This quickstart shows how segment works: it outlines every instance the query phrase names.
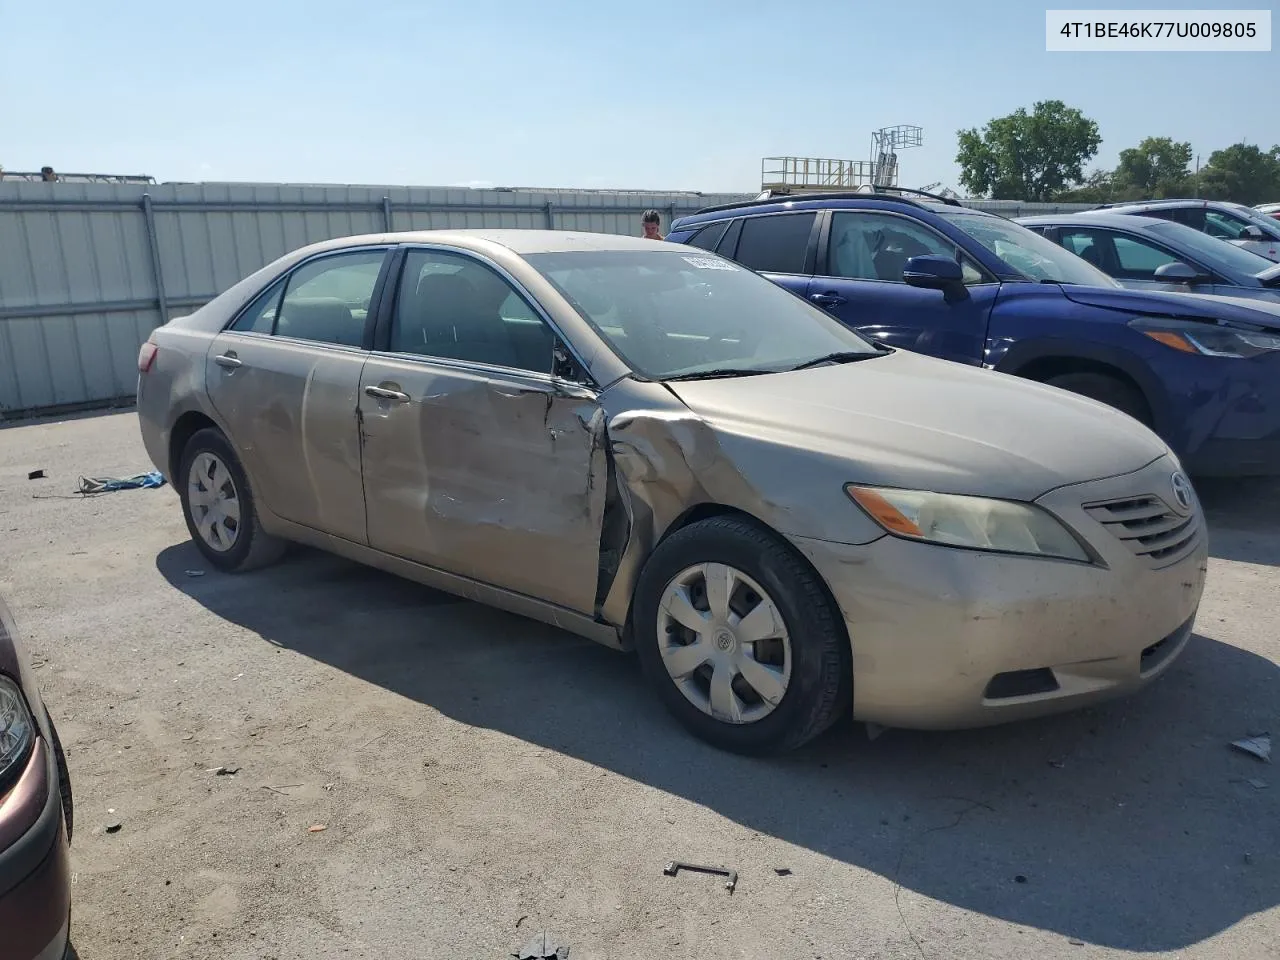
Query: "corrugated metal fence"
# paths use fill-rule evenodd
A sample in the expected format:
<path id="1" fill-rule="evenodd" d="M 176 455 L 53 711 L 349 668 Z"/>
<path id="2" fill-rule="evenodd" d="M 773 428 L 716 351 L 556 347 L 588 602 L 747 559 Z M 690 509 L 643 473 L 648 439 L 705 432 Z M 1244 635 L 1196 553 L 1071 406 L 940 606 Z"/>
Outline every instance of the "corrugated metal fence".
<path id="1" fill-rule="evenodd" d="M 743 199 L 751 195 L 679 193 L 479 190 L 434 188 L 252 184 L 135 184 L 0 182 L 0 419 L 130 399 L 135 390 L 137 349 L 155 326 L 203 304 L 246 275 L 299 246 L 339 236 L 397 230 L 473 227 L 547 228 L 634 234 L 643 209 L 658 208 L 668 220 L 708 205 Z M 1075 208 L 1083 205 L 1021 204 L 1005 201 L 971 201 L 972 205 L 1008 216 Z"/>
<path id="2" fill-rule="evenodd" d="M 70 409 L 128 399 L 135 391 L 137 349 L 156 325 L 205 303 L 249 273 L 293 249 L 328 238 L 393 230 L 476 227 L 545 228 L 638 234 L 640 213 L 651 206 L 670 219 L 711 204 L 741 199 L 741 195 L 550 191 L 542 192 L 430 188 L 229 184 L 138 185 L 0 182 L 0 419 L 54 409 Z"/>

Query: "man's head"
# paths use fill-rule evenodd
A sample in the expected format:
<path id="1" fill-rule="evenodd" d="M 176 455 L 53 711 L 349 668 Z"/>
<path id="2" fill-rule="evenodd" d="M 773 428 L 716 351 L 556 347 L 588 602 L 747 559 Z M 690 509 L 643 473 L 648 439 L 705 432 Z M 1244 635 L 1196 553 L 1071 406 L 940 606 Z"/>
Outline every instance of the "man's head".
<path id="1" fill-rule="evenodd" d="M 661 239 L 660 228 L 661 222 L 660 215 L 656 209 L 649 209 L 644 212 L 642 216 L 642 225 L 645 238 L 654 239 Z"/>

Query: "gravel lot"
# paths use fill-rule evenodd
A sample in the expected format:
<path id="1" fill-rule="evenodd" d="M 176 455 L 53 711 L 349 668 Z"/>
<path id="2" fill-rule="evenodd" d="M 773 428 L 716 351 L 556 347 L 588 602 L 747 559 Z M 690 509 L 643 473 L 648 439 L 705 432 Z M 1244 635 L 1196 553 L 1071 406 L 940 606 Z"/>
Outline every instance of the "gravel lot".
<path id="1" fill-rule="evenodd" d="M 73 935 L 83 960 L 158 958 L 502 958 L 544 928 L 572 947 L 574 957 L 802 958 L 1094 957 L 1135 953 L 1242 959 L 1280 957 L 1280 772 L 1226 746 L 1248 732 L 1280 731 L 1280 486 L 1265 481 L 1206 485 L 1214 554 L 1196 639 L 1174 670 L 1143 695 L 1099 710 L 1026 724 L 950 735 L 890 732 L 873 742 L 850 723 L 786 760 L 754 761 L 718 753 L 683 734 L 642 686 L 633 660 L 557 631 L 302 549 L 271 570 L 234 578 L 203 570 L 170 488 L 70 497 L 79 475 L 121 476 L 149 470 L 132 412 L 0 428 L 0 586 L 25 632 L 68 753 L 77 799 Z M 736 866 L 741 880 L 731 897 L 712 876 L 661 874 L 668 858 Z"/>

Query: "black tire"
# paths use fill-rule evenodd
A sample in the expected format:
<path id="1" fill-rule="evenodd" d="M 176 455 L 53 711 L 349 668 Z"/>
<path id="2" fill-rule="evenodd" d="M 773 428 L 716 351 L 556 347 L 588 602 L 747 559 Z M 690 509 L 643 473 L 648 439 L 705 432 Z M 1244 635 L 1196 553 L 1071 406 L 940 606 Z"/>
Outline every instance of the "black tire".
<path id="1" fill-rule="evenodd" d="M 1054 376 L 1044 382 L 1049 385 L 1093 399 L 1119 410 L 1149 427 L 1152 423 L 1150 409 L 1142 393 L 1133 385 L 1112 375 L 1090 371 L 1081 371 Z"/>
<path id="2" fill-rule="evenodd" d="M 188 529 L 193 541 L 209 563 L 223 572 L 245 572 L 271 564 L 282 556 L 287 546 L 285 542 L 266 533 L 261 526 L 248 478 L 235 452 L 221 432 L 213 428 L 199 430 L 190 438 L 182 454 L 178 475 L 175 479 Z M 225 551 L 216 550 L 206 542 L 199 532 L 189 499 L 189 480 L 192 464 L 203 453 L 213 454 L 227 467 L 240 509 L 240 521 L 232 545 Z"/>
<path id="3" fill-rule="evenodd" d="M 55 724 L 50 716 L 48 720 L 58 775 L 62 806 L 68 843 L 72 839 L 74 818 L 73 813 L 73 797 L 71 781 L 64 751 Z"/>
<path id="4" fill-rule="evenodd" d="M 631 615 L 636 649 L 646 675 L 670 711 L 690 732 L 724 750 L 751 755 L 777 754 L 793 750 L 822 733 L 838 719 L 852 692 L 851 655 L 843 620 L 823 581 L 807 562 L 785 541 L 756 521 L 744 517 L 720 516 L 697 522 L 671 535 L 654 550 L 640 575 Z M 737 723 L 717 720 L 693 705 L 680 691 L 663 664 L 658 637 L 658 613 L 663 593 L 673 578 L 687 568 L 706 561 L 731 565 L 757 582 L 770 595 L 782 617 L 791 641 L 791 676 L 785 692 L 773 711 L 755 722 Z"/>

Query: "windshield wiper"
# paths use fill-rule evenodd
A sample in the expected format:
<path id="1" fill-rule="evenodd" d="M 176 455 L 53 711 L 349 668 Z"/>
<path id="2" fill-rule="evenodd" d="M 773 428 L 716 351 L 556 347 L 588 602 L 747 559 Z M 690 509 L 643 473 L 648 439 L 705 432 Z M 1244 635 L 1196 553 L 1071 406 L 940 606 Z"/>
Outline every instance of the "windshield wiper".
<path id="1" fill-rule="evenodd" d="M 663 378 L 663 382 L 685 381 L 759 375 L 776 372 L 772 370 L 755 368 L 716 368 L 713 369 L 674 375 Z"/>
<path id="2" fill-rule="evenodd" d="M 871 353 L 856 351 L 835 352 L 806 361 L 788 369 L 793 371 L 811 368 L 826 363 L 839 363 L 854 362 L 884 355 L 888 350 L 879 344 L 872 344 L 877 348 L 877 352 Z"/>

